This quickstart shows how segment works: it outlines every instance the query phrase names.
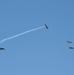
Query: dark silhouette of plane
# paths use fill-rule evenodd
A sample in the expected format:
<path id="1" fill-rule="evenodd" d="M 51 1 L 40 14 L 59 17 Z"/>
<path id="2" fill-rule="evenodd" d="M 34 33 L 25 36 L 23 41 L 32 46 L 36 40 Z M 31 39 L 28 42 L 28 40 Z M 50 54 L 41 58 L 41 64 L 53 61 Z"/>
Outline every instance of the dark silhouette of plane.
<path id="1" fill-rule="evenodd" d="M 45 24 L 44 28 L 48 29 L 48 26 Z"/>
<path id="2" fill-rule="evenodd" d="M 69 47 L 69 49 L 74 49 L 74 47 Z"/>
<path id="3" fill-rule="evenodd" d="M 72 43 L 72 41 L 67 41 L 67 44 Z"/>
<path id="4" fill-rule="evenodd" d="M 0 50 L 5 50 L 5 48 L 0 48 Z"/>

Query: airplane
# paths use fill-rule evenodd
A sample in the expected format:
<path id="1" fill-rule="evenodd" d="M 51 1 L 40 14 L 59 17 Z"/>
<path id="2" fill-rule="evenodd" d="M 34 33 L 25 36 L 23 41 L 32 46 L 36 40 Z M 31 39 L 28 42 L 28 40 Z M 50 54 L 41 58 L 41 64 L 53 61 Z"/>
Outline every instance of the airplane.
<path id="1" fill-rule="evenodd" d="M 6 50 L 4 48 L 0 48 L 0 50 Z"/>
<path id="2" fill-rule="evenodd" d="M 67 41 L 67 44 L 72 43 L 72 41 Z"/>
<path id="3" fill-rule="evenodd" d="M 44 28 L 48 29 L 48 26 L 45 24 Z"/>
<path id="4" fill-rule="evenodd" d="M 74 47 L 69 47 L 69 49 L 74 49 Z"/>

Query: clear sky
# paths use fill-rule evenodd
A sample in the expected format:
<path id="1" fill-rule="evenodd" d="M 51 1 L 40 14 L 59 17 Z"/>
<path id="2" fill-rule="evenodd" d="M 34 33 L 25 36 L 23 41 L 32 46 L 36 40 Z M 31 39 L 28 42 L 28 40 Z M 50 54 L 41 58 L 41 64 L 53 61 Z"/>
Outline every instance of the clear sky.
<path id="1" fill-rule="evenodd" d="M 0 75 L 74 75 L 74 50 L 69 50 L 68 45 L 65 41 L 70 40 L 74 42 L 74 0 L 0 0 L 0 40 L 4 39 L 9 37 L 31 29 L 43 26 L 45 23 L 49 26 L 49 30 L 43 29 L 38 30 L 30 33 L 25 34 L 21 36 L 4 42 L 5 43 L 0 44 L 0 47 L 3 47 L 7 50 L 3 51 L 0 51 Z M 74 43 L 70 45 L 74 47 Z"/>

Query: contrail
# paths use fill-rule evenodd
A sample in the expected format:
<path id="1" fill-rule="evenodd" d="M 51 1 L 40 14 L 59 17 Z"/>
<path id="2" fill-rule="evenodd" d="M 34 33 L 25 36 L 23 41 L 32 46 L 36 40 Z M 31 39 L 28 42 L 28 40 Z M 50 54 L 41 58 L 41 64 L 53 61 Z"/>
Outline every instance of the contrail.
<path id="1" fill-rule="evenodd" d="M 41 26 L 43 27 L 40 27 L 33 29 L 23 32 L 13 36 L 6 38 L 0 41 L 0 43 L 2 43 L 6 41 L 17 37 L 25 34 L 36 30 L 43 28 L 45 26 Z"/>

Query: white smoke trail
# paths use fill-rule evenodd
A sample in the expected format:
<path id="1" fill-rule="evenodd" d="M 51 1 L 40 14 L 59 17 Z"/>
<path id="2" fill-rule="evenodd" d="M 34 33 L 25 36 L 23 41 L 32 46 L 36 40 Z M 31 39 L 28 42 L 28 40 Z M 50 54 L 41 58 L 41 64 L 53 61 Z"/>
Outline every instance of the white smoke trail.
<path id="1" fill-rule="evenodd" d="M 44 26 L 33 29 L 23 32 L 13 36 L 6 38 L 0 41 L 0 43 L 2 43 L 6 41 L 17 37 L 25 34 L 36 30 L 43 28 L 43 27 Z"/>

